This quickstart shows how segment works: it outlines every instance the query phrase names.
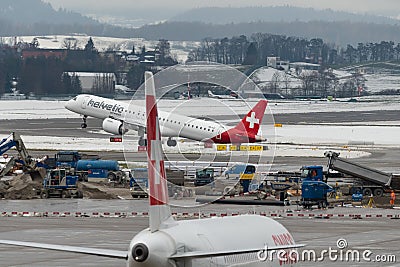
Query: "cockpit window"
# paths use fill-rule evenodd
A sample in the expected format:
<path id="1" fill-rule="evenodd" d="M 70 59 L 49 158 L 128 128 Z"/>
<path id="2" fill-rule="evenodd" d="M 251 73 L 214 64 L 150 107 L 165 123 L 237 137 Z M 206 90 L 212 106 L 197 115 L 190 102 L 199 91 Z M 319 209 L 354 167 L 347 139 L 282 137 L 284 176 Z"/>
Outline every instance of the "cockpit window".
<path id="1" fill-rule="evenodd" d="M 77 99 L 77 97 L 74 97 L 72 100 L 76 101 Z"/>

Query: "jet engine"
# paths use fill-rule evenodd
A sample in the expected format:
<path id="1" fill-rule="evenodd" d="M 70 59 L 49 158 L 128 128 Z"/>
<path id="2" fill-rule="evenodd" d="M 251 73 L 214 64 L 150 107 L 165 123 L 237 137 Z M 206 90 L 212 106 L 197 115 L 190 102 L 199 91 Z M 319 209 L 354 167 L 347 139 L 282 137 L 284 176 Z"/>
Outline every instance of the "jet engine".
<path id="1" fill-rule="evenodd" d="M 103 120 L 102 126 L 103 130 L 110 133 L 117 135 L 121 135 L 127 132 L 129 130 L 125 129 L 123 122 L 111 118 L 107 118 Z"/>

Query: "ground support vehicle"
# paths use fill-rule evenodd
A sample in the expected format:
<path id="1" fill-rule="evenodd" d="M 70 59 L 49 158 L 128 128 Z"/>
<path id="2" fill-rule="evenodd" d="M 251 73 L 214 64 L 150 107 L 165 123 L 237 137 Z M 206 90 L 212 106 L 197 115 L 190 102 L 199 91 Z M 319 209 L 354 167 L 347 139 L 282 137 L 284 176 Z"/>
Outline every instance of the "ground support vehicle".
<path id="1" fill-rule="evenodd" d="M 78 180 L 78 176 L 67 175 L 67 170 L 63 169 L 54 169 L 48 171 L 46 176 L 43 181 L 43 186 L 40 193 L 40 197 L 44 199 L 52 197 L 69 198 L 73 197 L 78 198 L 83 198 L 83 192 L 78 188 L 77 184 Z"/>
<path id="2" fill-rule="evenodd" d="M 319 209 L 320 208 L 326 208 L 328 205 L 327 197 L 328 193 L 332 192 L 335 190 L 333 188 L 324 182 L 320 181 L 304 180 L 302 183 L 302 194 L 300 204 L 301 205 L 305 208 L 310 208 L 315 205 L 317 205 Z"/>
<path id="3" fill-rule="evenodd" d="M 113 160 L 79 160 L 76 165 L 75 174 L 81 176 L 83 181 L 98 181 L 119 183 L 123 183 L 126 178 L 127 180 L 125 173 L 121 170 L 117 161 Z"/>
<path id="4" fill-rule="evenodd" d="M 362 192 L 364 196 L 382 196 L 386 190 L 393 189 L 398 189 L 399 183 L 398 178 L 391 174 L 387 173 L 365 166 L 361 165 L 339 157 L 339 153 L 331 151 L 328 151 L 323 154 L 328 158 L 328 166 L 330 170 L 334 170 L 350 176 L 356 178 L 355 185 L 357 187 L 362 187 Z"/>
<path id="5" fill-rule="evenodd" d="M 206 168 L 202 169 L 197 169 L 194 183 L 194 186 L 202 186 L 209 185 L 209 183 L 212 187 L 214 183 L 214 169 L 212 168 Z"/>

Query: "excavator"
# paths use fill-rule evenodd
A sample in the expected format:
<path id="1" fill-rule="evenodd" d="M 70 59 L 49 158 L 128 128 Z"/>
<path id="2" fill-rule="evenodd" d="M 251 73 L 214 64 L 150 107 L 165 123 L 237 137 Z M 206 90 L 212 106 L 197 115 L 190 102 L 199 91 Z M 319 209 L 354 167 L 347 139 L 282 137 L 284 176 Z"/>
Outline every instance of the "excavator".
<path id="1" fill-rule="evenodd" d="M 32 159 L 27 150 L 23 141 L 18 133 L 13 132 L 8 136 L 0 141 L 0 156 L 4 157 L 6 152 L 14 147 L 19 154 L 19 158 L 11 157 L 7 160 L 2 168 L 0 168 L 0 178 L 4 176 L 11 170 L 12 170 L 16 163 L 22 164 L 23 170 L 31 175 L 32 180 L 38 180 L 44 178 L 40 174 L 36 169 L 38 162 Z"/>

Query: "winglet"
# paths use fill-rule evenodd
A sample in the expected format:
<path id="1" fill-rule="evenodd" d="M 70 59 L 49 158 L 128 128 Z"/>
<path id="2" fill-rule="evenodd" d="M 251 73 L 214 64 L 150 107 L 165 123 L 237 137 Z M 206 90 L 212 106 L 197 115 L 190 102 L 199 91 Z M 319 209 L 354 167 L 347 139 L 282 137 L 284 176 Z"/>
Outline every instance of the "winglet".
<path id="1" fill-rule="evenodd" d="M 151 233 L 157 231 L 162 223 L 172 216 L 168 205 L 168 197 L 167 182 L 165 174 L 163 155 L 161 144 L 161 137 L 155 93 L 155 87 L 153 75 L 151 72 L 145 72 L 145 85 L 146 105 L 147 125 L 146 123 L 147 133 L 147 145 L 148 167 L 149 191 L 150 212 L 149 217 Z"/>

